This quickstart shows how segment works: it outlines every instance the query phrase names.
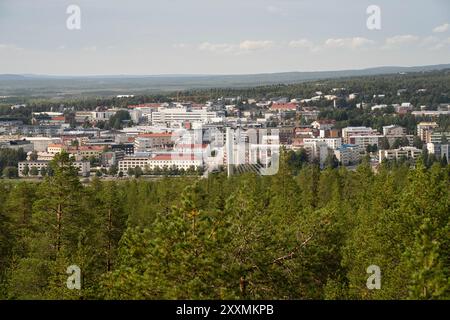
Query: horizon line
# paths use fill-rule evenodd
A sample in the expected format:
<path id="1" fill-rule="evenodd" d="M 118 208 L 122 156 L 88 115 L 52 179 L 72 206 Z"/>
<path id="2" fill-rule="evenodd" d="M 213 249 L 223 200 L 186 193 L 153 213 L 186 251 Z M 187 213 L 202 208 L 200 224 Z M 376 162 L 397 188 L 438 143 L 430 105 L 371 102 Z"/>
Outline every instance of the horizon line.
<path id="1" fill-rule="evenodd" d="M 86 74 L 80 75 L 68 74 L 51 74 L 29 73 L 0 73 L 0 76 L 17 76 L 52 77 L 72 77 L 76 78 L 89 77 L 165 77 L 187 77 L 222 76 L 243 76 L 266 75 L 276 74 L 297 73 L 317 73 L 334 72 L 357 71 L 362 71 L 374 69 L 391 68 L 414 68 L 429 67 L 450 66 L 450 62 L 448 63 L 418 65 L 382 65 L 369 67 L 359 68 L 330 69 L 326 70 L 302 71 L 295 70 L 291 71 L 259 72 L 261 73 L 232 73 L 228 74 L 216 73 L 206 74 L 202 73 L 194 74 L 190 73 L 182 74 L 169 73 L 165 74 L 164 73 L 156 74 Z"/>

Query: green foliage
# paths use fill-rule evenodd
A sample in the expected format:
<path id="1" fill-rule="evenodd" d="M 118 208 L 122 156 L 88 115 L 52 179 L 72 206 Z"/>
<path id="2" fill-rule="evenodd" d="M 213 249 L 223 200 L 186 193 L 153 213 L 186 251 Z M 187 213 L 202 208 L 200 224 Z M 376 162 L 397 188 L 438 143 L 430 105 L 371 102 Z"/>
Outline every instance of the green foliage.
<path id="1" fill-rule="evenodd" d="M 368 162 L 364 162 L 354 171 L 335 166 L 332 157 L 325 170 L 304 162 L 304 155 L 282 152 L 278 175 L 273 176 L 237 175 L 227 178 L 224 173 L 214 173 L 205 178 L 190 176 L 160 178 L 156 180 L 134 179 L 105 182 L 95 178 L 86 186 L 81 185 L 67 153 L 59 154 L 51 165 L 54 174 L 37 183 L 25 182 L 1 182 L 0 190 L 0 297 L 12 299 L 449 299 L 449 181 L 450 167 L 435 163 L 428 167 L 420 160 L 413 169 L 402 163 L 385 163 L 374 174 Z M 81 267 L 83 278 L 81 290 L 68 290 L 66 268 L 74 264 Z M 366 285 L 369 274 L 365 271 L 369 265 L 378 265 L 382 272 L 381 289 L 369 290 Z"/>
<path id="2" fill-rule="evenodd" d="M 8 167 L 17 167 L 18 163 L 18 162 L 26 160 L 26 153 L 22 150 L 24 149 L 20 148 L 17 150 L 6 148 L 4 149 L 0 149 L 0 171 L 4 172 L 4 169 Z"/>

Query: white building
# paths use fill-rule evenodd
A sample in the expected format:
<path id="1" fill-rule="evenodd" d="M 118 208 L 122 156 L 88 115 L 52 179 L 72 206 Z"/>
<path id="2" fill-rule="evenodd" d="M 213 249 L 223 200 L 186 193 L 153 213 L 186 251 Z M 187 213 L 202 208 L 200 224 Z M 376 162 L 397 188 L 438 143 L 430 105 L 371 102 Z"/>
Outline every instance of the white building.
<path id="1" fill-rule="evenodd" d="M 34 151 L 41 152 L 45 152 L 50 144 L 60 143 L 61 139 L 60 138 L 40 137 L 25 137 L 24 139 L 33 143 L 34 147 Z"/>
<path id="2" fill-rule="evenodd" d="M 379 133 L 375 130 L 369 127 L 347 127 L 342 129 L 342 134 L 343 142 L 347 144 L 351 144 L 350 139 L 351 136 L 358 136 L 369 135 L 367 136 L 374 135 L 378 135 Z"/>
<path id="3" fill-rule="evenodd" d="M 364 151 L 369 145 L 371 146 L 375 145 L 378 147 L 379 143 L 379 140 L 384 137 L 383 136 L 378 134 L 379 135 L 358 135 L 352 136 L 348 139 L 349 144 L 357 145 L 360 149 L 360 151 Z"/>
<path id="4" fill-rule="evenodd" d="M 439 127 L 439 125 L 435 122 L 420 122 L 417 126 L 417 134 L 423 142 L 427 142 L 429 140 L 429 136 L 433 131 L 435 129 Z"/>
<path id="5" fill-rule="evenodd" d="M 325 142 L 330 149 L 338 149 L 342 144 L 342 139 L 340 138 L 307 138 L 303 140 L 304 144 L 309 143 L 311 143 L 315 141 L 320 142 Z"/>
<path id="6" fill-rule="evenodd" d="M 41 176 L 41 169 L 44 168 L 48 168 L 50 162 L 48 161 L 24 161 L 18 163 L 18 172 L 20 177 L 24 177 L 23 171 L 27 165 L 30 170 L 33 168 L 37 168 L 39 172 L 38 176 Z M 86 161 L 76 161 L 78 162 L 73 162 L 73 166 L 78 169 L 78 174 L 82 176 L 89 176 L 90 170 L 90 163 Z"/>
<path id="7" fill-rule="evenodd" d="M 329 147 L 328 146 L 326 142 L 322 141 L 309 141 L 311 142 L 304 143 L 304 148 L 307 152 L 310 160 L 318 160 L 320 164 L 321 167 L 323 167 L 325 163 L 327 157 L 330 153 Z"/>
<path id="8" fill-rule="evenodd" d="M 205 108 L 198 110 L 193 110 L 189 108 L 185 107 L 171 108 L 159 107 L 157 112 L 153 112 L 151 116 L 153 124 L 157 123 L 161 123 L 186 122 L 197 122 L 208 123 L 213 122 L 213 119 L 218 117 L 217 113 L 209 111 Z"/>
<path id="9" fill-rule="evenodd" d="M 391 125 L 389 126 L 383 126 L 383 135 L 386 136 L 393 135 L 398 136 L 402 136 L 406 134 L 406 129 L 400 126 L 396 125 Z"/>
<path id="10" fill-rule="evenodd" d="M 442 144 L 432 143 L 428 143 L 426 146 L 429 154 L 434 154 L 438 160 L 439 159 L 444 158 L 444 155 L 449 163 L 450 163 L 449 158 L 450 160 L 450 145 L 448 144 Z"/>
<path id="11" fill-rule="evenodd" d="M 355 145 L 350 145 L 346 144 L 335 150 L 334 149 L 334 154 L 339 162 L 343 165 L 347 165 L 354 164 L 358 163 L 360 161 L 361 157 L 359 150 L 359 147 Z"/>
<path id="12" fill-rule="evenodd" d="M 403 158 L 406 159 L 412 159 L 416 160 L 422 153 L 422 150 L 412 147 L 403 147 L 398 149 L 384 150 L 379 150 L 379 161 L 381 164 L 384 159 L 389 160 L 399 160 Z"/>
<path id="13" fill-rule="evenodd" d="M 133 168 L 139 167 L 143 170 L 147 168 L 151 170 L 155 169 L 157 167 L 161 169 L 165 167 L 169 168 L 176 167 L 179 169 L 184 169 L 186 170 L 192 167 L 196 169 L 203 166 L 203 159 L 194 155 L 190 155 L 173 153 L 168 153 L 166 154 L 159 154 L 151 156 L 143 156 L 145 157 L 135 156 L 125 157 L 123 160 L 119 161 L 119 171 L 123 172 L 127 172 L 129 168 L 135 169 Z"/>

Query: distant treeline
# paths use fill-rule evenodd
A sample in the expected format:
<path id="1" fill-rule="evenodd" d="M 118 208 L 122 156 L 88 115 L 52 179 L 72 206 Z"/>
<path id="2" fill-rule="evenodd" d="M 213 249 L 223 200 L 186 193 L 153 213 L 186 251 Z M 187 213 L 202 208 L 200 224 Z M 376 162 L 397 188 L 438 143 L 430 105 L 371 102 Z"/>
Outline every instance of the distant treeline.
<path id="1" fill-rule="evenodd" d="M 53 111 L 63 111 L 66 107 L 66 114 L 72 111 L 93 110 L 98 107 L 108 107 L 125 108 L 129 105 L 148 103 L 187 101 L 200 103 L 225 97 L 238 97 L 242 99 L 235 102 L 243 111 L 253 107 L 241 103 L 247 99 L 268 99 L 284 97 L 291 99 L 304 99 L 314 97 L 318 90 L 328 95 L 335 89 L 345 88 L 345 90 L 333 92 L 338 96 L 337 103 L 339 110 L 332 110 L 333 102 L 324 100 L 310 104 L 318 107 L 322 110 L 321 117 L 328 117 L 339 121 L 348 119 L 350 126 L 352 123 L 369 125 L 374 115 L 380 119 L 373 126 L 378 127 L 386 123 L 390 124 L 395 123 L 395 119 L 381 120 L 385 112 L 393 114 L 393 110 L 386 110 L 373 112 L 356 109 L 357 103 L 366 102 L 380 104 L 391 104 L 409 102 L 418 108 L 423 105 L 432 110 L 436 110 L 440 104 L 450 103 L 450 70 L 414 73 L 333 79 L 295 84 L 284 84 L 245 88 L 226 88 L 204 89 L 141 95 L 123 98 L 111 97 L 88 98 L 52 99 L 20 98 L 20 103 L 27 103 L 27 108 L 10 109 L 10 104 L 0 103 L 0 117 L 22 120 L 29 124 L 32 112 Z M 350 101 L 343 98 L 350 93 L 358 93 L 357 98 Z M 415 125 L 406 123 L 405 127 L 409 128 Z M 373 97 L 381 94 L 386 96 L 383 98 Z"/>

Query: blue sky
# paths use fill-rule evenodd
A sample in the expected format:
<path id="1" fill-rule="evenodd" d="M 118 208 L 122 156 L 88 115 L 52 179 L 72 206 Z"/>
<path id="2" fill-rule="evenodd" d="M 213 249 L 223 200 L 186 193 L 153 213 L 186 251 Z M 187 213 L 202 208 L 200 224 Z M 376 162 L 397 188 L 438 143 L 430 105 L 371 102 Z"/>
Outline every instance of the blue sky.
<path id="1" fill-rule="evenodd" d="M 233 74 L 296 71 L 336 70 L 389 65 L 420 65 L 450 63 L 450 1 L 445 0 L 248 0 L 5 0 L 0 0 L 0 73 L 27 73 L 77 75 L 110 74 Z M 375 4 L 381 8 L 381 30 L 369 30 L 366 25 L 368 6 Z M 74 4 L 81 8 L 81 30 L 67 30 L 67 7 Z"/>

